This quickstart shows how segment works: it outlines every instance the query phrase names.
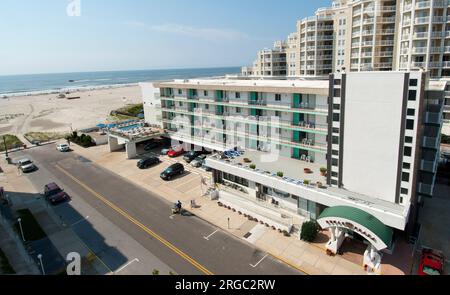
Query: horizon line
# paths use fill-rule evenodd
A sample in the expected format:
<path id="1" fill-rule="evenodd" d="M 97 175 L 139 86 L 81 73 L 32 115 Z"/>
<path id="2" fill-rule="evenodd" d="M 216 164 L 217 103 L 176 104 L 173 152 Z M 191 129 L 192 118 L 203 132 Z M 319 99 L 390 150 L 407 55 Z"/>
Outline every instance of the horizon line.
<path id="1" fill-rule="evenodd" d="M 26 76 L 31 75 L 36 75 L 69 74 L 92 73 L 97 73 L 120 72 L 130 72 L 147 71 L 170 70 L 188 70 L 209 69 L 213 69 L 240 68 L 243 66 L 214 66 L 210 67 L 177 67 L 155 68 L 142 69 L 130 70 L 132 69 L 124 70 L 126 69 L 120 70 L 101 70 L 85 71 L 63 72 L 50 72 L 32 73 L 10 74 L 0 74 L 0 77 Z"/>

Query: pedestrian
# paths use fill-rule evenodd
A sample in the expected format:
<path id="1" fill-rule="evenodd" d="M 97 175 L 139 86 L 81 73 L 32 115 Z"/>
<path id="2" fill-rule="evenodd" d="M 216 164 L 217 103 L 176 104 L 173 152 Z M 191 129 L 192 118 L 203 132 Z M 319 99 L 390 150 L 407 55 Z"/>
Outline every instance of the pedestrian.
<path id="1" fill-rule="evenodd" d="M 67 138 L 67 143 L 70 147 L 71 142 L 70 144 L 70 140 L 71 139 Z"/>

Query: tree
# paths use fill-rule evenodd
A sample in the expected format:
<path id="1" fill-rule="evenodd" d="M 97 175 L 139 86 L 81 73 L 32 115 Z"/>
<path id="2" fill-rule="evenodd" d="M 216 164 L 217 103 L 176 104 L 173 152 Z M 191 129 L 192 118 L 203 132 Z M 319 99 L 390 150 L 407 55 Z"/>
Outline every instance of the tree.
<path id="1" fill-rule="evenodd" d="M 301 240 L 303 240 L 309 242 L 313 242 L 316 238 L 319 231 L 319 227 L 317 223 L 314 221 L 310 221 L 303 223 L 301 230 Z"/>

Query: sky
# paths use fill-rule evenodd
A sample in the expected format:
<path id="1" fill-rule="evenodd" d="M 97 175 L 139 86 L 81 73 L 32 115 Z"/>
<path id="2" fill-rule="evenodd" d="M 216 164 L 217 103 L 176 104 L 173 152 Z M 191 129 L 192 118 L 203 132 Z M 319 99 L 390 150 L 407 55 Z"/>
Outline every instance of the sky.
<path id="1" fill-rule="evenodd" d="M 0 75 L 94 71 L 213 67 L 250 65 L 256 57 L 256 51 L 266 47 L 272 47 L 274 41 L 283 39 L 296 30 L 296 20 L 312 15 L 320 7 L 330 6 L 332 0 L 118 0 L 0 0 Z"/>

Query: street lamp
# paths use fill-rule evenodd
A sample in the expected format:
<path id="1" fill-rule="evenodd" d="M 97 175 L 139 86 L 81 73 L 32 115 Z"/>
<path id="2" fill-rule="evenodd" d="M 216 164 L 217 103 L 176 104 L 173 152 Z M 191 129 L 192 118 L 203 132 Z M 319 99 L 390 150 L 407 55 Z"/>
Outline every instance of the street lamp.
<path id="1" fill-rule="evenodd" d="M 21 220 L 22 222 L 21 218 L 18 218 L 18 221 L 21 234 L 23 242 L 25 242 L 25 239 L 23 230 Z"/>
<path id="2" fill-rule="evenodd" d="M 42 273 L 44 275 L 45 275 L 45 271 L 44 269 L 42 257 L 43 257 L 42 254 L 38 254 L 37 258 L 39 259 L 41 267 Z"/>

